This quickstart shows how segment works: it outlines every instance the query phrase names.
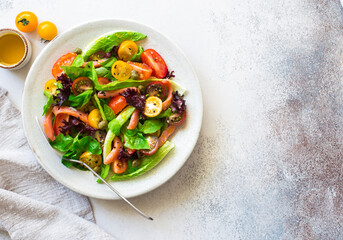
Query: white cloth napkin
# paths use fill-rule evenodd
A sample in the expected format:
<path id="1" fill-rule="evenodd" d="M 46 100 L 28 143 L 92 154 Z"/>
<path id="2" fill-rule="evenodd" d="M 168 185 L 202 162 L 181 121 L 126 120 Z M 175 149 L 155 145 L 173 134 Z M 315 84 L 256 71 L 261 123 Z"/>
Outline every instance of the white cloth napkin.
<path id="1" fill-rule="evenodd" d="M 6 95 L 6 91 L 0 88 L 0 230 L 6 230 L 12 239 L 24 240 L 55 239 L 113 239 L 111 236 L 94 224 L 94 218 L 91 206 L 87 198 L 76 193 L 66 188 L 57 182 L 42 169 L 30 150 L 23 131 L 20 112 L 15 108 Z"/>

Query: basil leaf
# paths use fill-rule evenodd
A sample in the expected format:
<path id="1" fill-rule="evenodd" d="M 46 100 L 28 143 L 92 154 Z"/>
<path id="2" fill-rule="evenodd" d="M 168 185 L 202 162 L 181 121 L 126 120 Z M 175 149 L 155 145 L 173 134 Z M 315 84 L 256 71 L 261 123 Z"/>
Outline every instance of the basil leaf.
<path id="1" fill-rule="evenodd" d="M 84 61 L 82 55 L 77 55 L 77 57 L 76 57 L 71 65 L 71 66 L 80 67 L 84 64 Z"/>
<path id="2" fill-rule="evenodd" d="M 104 115 L 105 113 L 106 118 L 108 121 L 112 121 L 115 117 L 115 114 L 113 110 L 106 104 L 103 105 Z"/>
<path id="3" fill-rule="evenodd" d="M 152 120 L 146 120 L 143 125 L 139 125 L 139 131 L 140 131 L 145 134 L 150 134 L 154 133 L 160 129 L 163 125 L 163 124 L 160 120 L 154 119 Z"/>
<path id="4" fill-rule="evenodd" d="M 74 139 L 70 136 L 68 135 L 64 136 L 63 134 L 59 134 L 55 139 L 54 141 L 49 141 L 51 146 L 56 149 L 62 152 L 64 152 L 68 151 L 71 147 L 73 143 Z"/>
<path id="5" fill-rule="evenodd" d="M 150 149 L 150 147 L 148 142 L 144 137 L 141 132 L 137 132 L 137 134 L 133 135 L 132 132 L 131 132 L 124 127 L 122 131 L 125 141 L 124 146 L 131 149 L 138 149 L 136 150 L 143 149 Z"/>

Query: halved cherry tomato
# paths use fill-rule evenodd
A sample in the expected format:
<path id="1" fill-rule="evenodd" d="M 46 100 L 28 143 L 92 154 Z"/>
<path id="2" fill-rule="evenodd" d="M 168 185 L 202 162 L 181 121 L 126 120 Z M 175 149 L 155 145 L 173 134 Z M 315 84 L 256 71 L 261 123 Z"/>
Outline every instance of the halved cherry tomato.
<path id="1" fill-rule="evenodd" d="M 118 114 L 127 104 L 125 97 L 124 97 L 120 95 L 117 96 L 112 98 L 109 103 L 108 106 L 113 110 L 115 114 Z"/>
<path id="2" fill-rule="evenodd" d="M 152 49 L 147 49 L 141 54 L 141 58 L 142 62 L 146 64 L 152 68 L 152 75 L 158 78 L 164 78 L 167 74 L 168 69 L 166 64 L 162 57 L 154 50 Z"/>
<path id="3" fill-rule="evenodd" d="M 60 134 L 61 133 L 60 130 L 61 130 L 60 128 L 64 126 L 63 120 L 64 120 L 68 122 L 69 120 L 69 115 L 67 114 L 59 114 L 55 117 L 54 126 L 54 132 L 56 136 Z"/>
<path id="4" fill-rule="evenodd" d="M 171 125 L 178 126 L 182 124 L 185 120 L 186 116 L 186 111 L 183 111 L 183 113 L 174 113 L 169 117 L 167 119 L 167 123 Z"/>
<path id="5" fill-rule="evenodd" d="M 158 138 L 153 136 L 149 136 L 148 138 L 147 136 L 147 140 L 150 147 L 150 150 L 141 150 L 141 153 L 145 155 L 151 155 L 155 153 L 159 147 L 159 140 Z"/>
<path id="6" fill-rule="evenodd" d="M 144 80 L 148 79 L 151 76 L 152 72 L 152 68 L 147 65 L 143 63 L 133 62 L 128 61 L 127 64 L 129 64 L 138 74 L 140 80 Z"/>
<path id="7" fill-rule="evenodd" d="M 138 52 L 138 48 L 137 44 L 133 41 L 129 40 L 126 40 L 121 43 L 118 49 L 118 57 L 124 61 L 128 61 L 129 60 Z"/>
<path id="8" fill-rule="evenodd" d="M 47 81 L 45 85 L 45 91 L 46 91 L 52 94 L 53 95 L 55 95 L 58 87 L 56 85 L 57 82 L 56 79 L 52 79 L 48 81 Z"/>
<path id="9" fill-rule="evenodd" d="M 129 88 L 122 88 L 124 89 L 114 90 L 106 91 L 102 91 L 98 92 L 98 98 L 108 98 L 112 97 L 113 98 L 119 95 L 128 89 Z M 136 91 L 138 91 L 138 88 L 134 87 L 128 87 L 135 90 Z"/>
<path id="10" fill-rule="evenodd" d="M 94 68 L 98 68 L 101 67 L 101 63 L 105 61 L 106 60 L 98 60 L 96 61 L 92 61 L 93 63 Z M 80 67 L 84 68 L 88 63 L 89 62 L 84 62 L 82 66 Z"/>
<path id="11" fill-rule="evenodd" d="M 54 131 L 52 122 L 53 120 L 53 112 L 51 107 L 47 112 L 44 119 L 44 129 L 47 136 L 51 141 L 54 141 L 55 139 Z"/>
<path id="12" fill-rule="evenodd" d="M 74 95 L 78 95 L 88 90 L 92 90 L 93 88 L 93 83 L 89 78 L 85 77 L 79 77 L 73 81 L 72 88 L 72 93 L 73 91 Z"/>
<path id="13" fill-rule="evenodd" d="M 85 163 L 96 172 L 100 172 L 101 168 L 102 160 L 102 156 L 100 155 L 93 154 L 89 152 L 84 152 L 80 157 L 79 159 L 80 161 Z"/>
<path id="14" fill-rule="evenodd" d="M 115 161 L 111 163 L 111 167 L 112 171 L 116 174 L 120 174 L 125 172 L 127 168 L 128 164 L 127 160 L 123 159 L 116 159 Z"/>
<path id="15" fill-rule="evenodd" d="M 113 148 L 104 161 L 104 164 L 109 164 L 116 160 L 117 160 L 118 156 L 119 156 L 119 152 L 120 148 L 124 147 L 123 146 L 122 143 L 119 138 L 120 137 L 115 137 L 113 141 L 114 145 L 114 147 Z"/>
<path id="16" fill-rule="evenodd" d="M 38 23 L 38 19 L 36 15 L 34 13 L 26 11 L 25 11 L 18 14 L 15 20 L 15 23 L 19 31 L 24 32 L 30 32 L 34 31 L 37 27 Z"/>
<path id="17" fill-rule="evenodd" d="M 91 111 L 88 116 L 88 121 L 90 126 L 97 129 L 99 128 L 99 124 L 102 120 L 102 119 L 99 109 L 95 109 Z"/>
<path id="18" fill-rule="evenodd" d="M 102 59 L 105 58 L 106 54 L 106 52 L 101 50 L 99 51 L 97 51 L 90 56 L 89 55 L 88 61 L 97 61 Z"/>
<path id="19" fill-rule="evenodd" d="M 113 63 L 111 70 L 112 76 L 118 80 L 119 81 L 123 81 L 129 79 L 131 75 L 132 67 L 128 64 L 122 61 L 117 61 Z"/>
<path id="20" fill-rule="evenodd" d="M 53 66 L 52 71 L 52 75 L 56 78 L 64 71 L 59 67 L 62 66 L 70 66 L 73 62 L 77 55 L 76 53 L 72 52 L 70 53 L 68 53 L 62 56 L 57 60 Z"/>
<path id="21" fill-rule="evenodd" d="M 58 107 L 60 106 L 54 106 L 52 110 L 55 116 L 59 115 L 57 114 L 63 114 L 61 113 L 67 114 L 79 119 L 80 120 L 87 124 L 89 123 L 88 120 L 88 114 L 82 112 L 70 107 L 64 106 Z"/>
<path id="22" fill-rule="evenodd" d="M 146 99 L 146 102 L 144 110 L 144 114 L 148 117 L 155 117 L 161 113 L 162 109 L 162 100 L 159 98 L 155 96 L 151 96 Z"/>
<path id="23" fill-rule="evenodd" d="M 161 147 L 167 140 L 170 135 L 174 132 L 176 127 L 171 125 L 172 126 L 169 126 L 164 130 L 159 138 L 159 147 Z"/>
<path id="24" fill-rule="evenodd" d="M 132 115 L 128 126 L 127 129 L 131 130 L 135 129 L 138 124 L 139 120 L 139 110 L 137 109 L 136 108 Z"/>
<path id="25" fill-rule="evenodd" d="M 150 83 L 149 83 L 146 88 L 146 94 L 148 94 L 150 96 L 156 96 L 162 99 L 167 95 L 167 92 L 166 87 L 162 81 L 154 81 Z"/>
<path id="26" fill-rule="evenodd" d="M 105 85 L 111 82 L 108 78 L 103 77 L 99 77 L 98 80 L 99 84 L 101 85 Z"/>

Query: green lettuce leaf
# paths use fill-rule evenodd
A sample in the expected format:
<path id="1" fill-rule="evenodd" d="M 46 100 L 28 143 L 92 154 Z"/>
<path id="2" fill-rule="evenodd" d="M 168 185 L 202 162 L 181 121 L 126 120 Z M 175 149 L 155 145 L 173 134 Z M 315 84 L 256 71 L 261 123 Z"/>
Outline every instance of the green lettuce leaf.
<path id="1" fill-rule="evenodd" d="M 70 101 L 70 105 L 71 107 L 80 108 L 82 107 L 90 101 L 93 93 L 93 90 L 88 90 L 76 96 L 72 94 L 70 95 L 68 100 Z"/>
<path id="2" fill-rule="evenodd" d="M 118 60 L 114 57 L 112 57 L 110 58 L 105 61 L 101 63 L 100 63 L 102 67 L 109 68 L 111 68 L 114 62 L 115 62 Z"/>
<path id="3" fill-rule="evenodd" d="M 107 120 L 110 121 L 114 119 L 115 118 L 115 114 L 113 110 L 106 104 L 104 104 L 103 107 L 104 113 L 105 115 Z"/>
<path id="4" fill-rule="evenodd" d="M 53 96 L 51 93 L 49 96 L 48 94 L 48 99 L 46 104 L 45 104 L 43 108 L 43 112 L 42 116 L 44 116 L 47 112 L 51 106 L 54 101 L 53 100 Z"/>
<path id="5" fill-rule="evenodd" d="M 94 52 L 102 50 L 103 51 L 108 52 L 114 47 L 112 46 L 118 45 L 122 42 L 126 40 L 138 41 L 143 39 L 147 36 L 143 34 L 138 32 L 126 32 L 122 31 L 124 32 L 117 32 L 108 34 L 108 33 L 101 36 L 90 43 L 85 49 L 83 53 L 83 58 L 86 62 L 88 58 L 88 57 L 94 53 Z"/>
<path id="6" fill-rule="evenodd" d="M 77 55 L 77 57 L 76 57 L 71 65 L 71 66 L 80 67 L 83 65 L 84 61 L 82 55 Z"/>
<path id="7" fill-rule="evenodd" d="M 115 174 L 111 176 L 111 180 L 116 181 L 131 179 L 131 178 L 139 176 L 155 167 L 158 163 L 162 161 L 165 156 L 174 148 L 174 144 L 168 141 L 166 141 L 166 143 L 159 148 L 154 154 L 150 156 L 146 156 L 142 158 L 142 163 L 137 167 L 132 167 L 132 163 L 130 160 L 129 163 L 128 168 L 126 172 L 120 175 Z"/>
<path id="8" fill-rule="evenodd" d="M 130 61 L 139 62 L 141 61 L 141 55 L 144 51 L 144 50 L 142 46 L 138 46 L 138 51 L 130 60 Z"/>
<path id="9" fill-rule="evenodd" d="M 141 132 L 137 132 L 134 136 L 130 130 L 128 134 L 127 130 L 128 131 L 126 128 L 122 128 L 122 132 L 125 140 L 124 146 L 131 149 L 137 149 L 135 150 L 144 149 L 148 149 L 149 151 L 150 147 L 149 144 L 145 137 L 143 136 Z"/>
<path id="10" fill-rule="evenodd" d="M 145 134 L 151 134 L 157 132 L 163 125 L 163 124 L 160 120 L 154 119 L 152 120 L 146 120 L 143 125 L 141 123 L 138 127 L 139 131 Z"/>

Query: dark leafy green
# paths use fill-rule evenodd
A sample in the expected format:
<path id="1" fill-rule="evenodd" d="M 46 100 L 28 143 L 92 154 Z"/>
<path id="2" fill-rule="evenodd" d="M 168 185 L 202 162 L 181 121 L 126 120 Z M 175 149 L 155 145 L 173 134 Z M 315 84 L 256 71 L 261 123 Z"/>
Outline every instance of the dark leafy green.
<path id="1" fill-rule="evenodd" d="M 72 144 L 73 144 L 74 139 L 71 136 L 67 135 L 59 134 L 55 139 L 54 141 L 50 141 L 50 145 L 54 148 L 62 152 L 66 152 L 70 149 Z"/>
<path id="2" fill-rule="evenodd" d="M 125 141 L 124 146 L 131 149 L 138 149 L 136 150 L 143 149 L 150 149 L 148 142 L 141 132 L 137 132 L 137 133 L 133 135 L 131 131 L 128 131 L 126 127 L 124 127 L 123 126 L 122 131 Z"/>

